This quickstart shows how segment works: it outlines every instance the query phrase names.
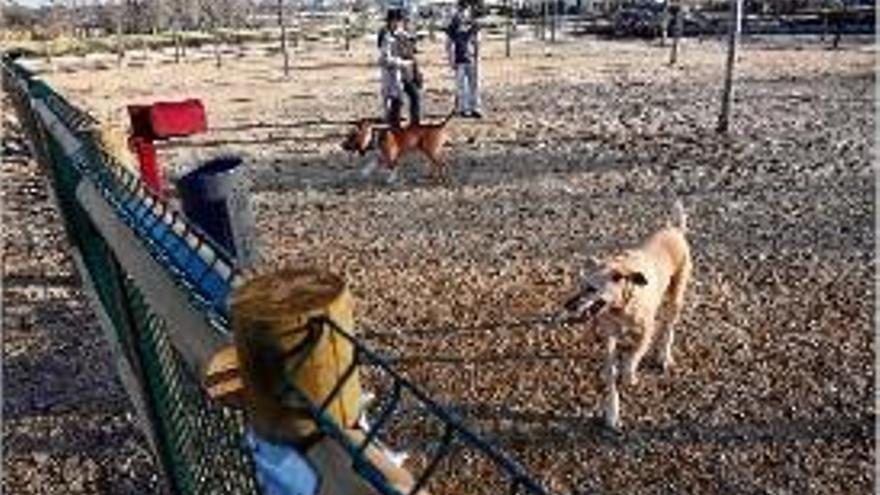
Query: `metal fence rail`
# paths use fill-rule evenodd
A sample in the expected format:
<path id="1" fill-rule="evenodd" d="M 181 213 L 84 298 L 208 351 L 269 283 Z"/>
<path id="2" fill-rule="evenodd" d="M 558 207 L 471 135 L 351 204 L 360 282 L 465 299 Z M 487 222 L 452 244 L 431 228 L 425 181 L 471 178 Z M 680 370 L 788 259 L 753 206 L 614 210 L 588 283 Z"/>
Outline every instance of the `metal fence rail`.
<path id="1" fill-rule="evenodd" d="M 215 350 L 231 341 L 226 297 L 241 279 L 230 256 L 160 198 L 153 196 L 135 175 L 99 146 L 95 133 L 97 122 L 20 66 L 5 58 L 2 62 L 3 85 L 24 128 L 35 155 L 49 180 L 77 266 L 116 357 L 118 370 L 166 476 L 170 491 L 181 494 L 243 494 L 259 492 L 244 436 L 243 415 L 212 402 L 198 381 L 201 369 Z M 439 466 L 464 448 L 495 472 L 511 493 L 546 494 L 546 490 L 504 453 L 464 426 L 461 421 L 400 375 L 380 355 L 330 322 L 319 322 L 353 342 L 356 360 L 323 403 L 310 406 L 321 431 L 341 444 L 358 473 L 378 491 L 387 495 L 401 495 L 365 456 L 366 447 L 389 435 L 404 399 L 437 427 L 421 433 L 425 444 L 433 445 L 415 475 L 416 483 L 410 493 L 435 485 Z M 364 440 L 356 445 L 324 411 L 350 375 L 359 369 L 386 386 L 382 391 L 377 421 Z M 288 393 L 305 397 L 292 385 Z M 474 472 L 474 485 L 480 485 L 480 477 Z"/>

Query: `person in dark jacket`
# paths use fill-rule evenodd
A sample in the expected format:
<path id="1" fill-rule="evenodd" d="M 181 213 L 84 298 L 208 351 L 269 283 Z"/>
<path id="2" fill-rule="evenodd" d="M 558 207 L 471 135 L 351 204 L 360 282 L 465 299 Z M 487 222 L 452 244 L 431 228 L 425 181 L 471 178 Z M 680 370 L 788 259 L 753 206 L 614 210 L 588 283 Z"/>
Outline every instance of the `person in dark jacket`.
<path id="1" fill-rule="evenodd" d="M 459 0 L 456 11 L 446 29 L 447 40 L 446 47 L 449 63 L 455 74 L 457 92 L 458 110 L 461 115 L 468 117 L 481 118 L 478 70 L 477 72 L 479 45 L 478 30 L 472 9 L 467 0 Z"/>

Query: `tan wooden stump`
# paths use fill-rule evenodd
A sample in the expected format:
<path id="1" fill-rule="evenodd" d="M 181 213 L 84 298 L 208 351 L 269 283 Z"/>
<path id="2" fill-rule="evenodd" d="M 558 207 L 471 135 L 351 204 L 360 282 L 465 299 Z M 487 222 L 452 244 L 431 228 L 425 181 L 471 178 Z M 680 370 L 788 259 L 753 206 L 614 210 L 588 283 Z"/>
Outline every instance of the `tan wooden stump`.
<path id="1" fill-rule="evenodd" d="M 285 269 L 256 276 L 234 291 L 230 305 L 235 344 L 222 349 L 213 356 L 206 368 L 204 382 L 210 396 L 227 405 L 243 408 L 247 413 L 250 425 L 258 435 L 270 441 L 300 444 L 305 440 L 314 439 L 318 430 L 305 404 L 283 393 L 285 380 L 306 395 L 314 406 L 323 404 L 353 359 L 353 346 L 349 341 L 314 318 L 325 317 L 349 334 L 354 334 L 353 303 L 344 280 L 332 274 L 314 269 Z M 349 456 L 332 440 L 325 437 L 310 446 L 306 454 L 319 471 L 322 479 L 320 494 L 353 495 L 378 493 L 353 471 Z M 357 372 L 350 376 L 326 411 L 355 443 L 362 441 L 365 434 L 356 428 L 360 405 L 360 381 Z M 397 489 L 406 494 L 415 483 L 407 470 L 394 466 L 380 449 L 372 446 L 364 453 Z"/>

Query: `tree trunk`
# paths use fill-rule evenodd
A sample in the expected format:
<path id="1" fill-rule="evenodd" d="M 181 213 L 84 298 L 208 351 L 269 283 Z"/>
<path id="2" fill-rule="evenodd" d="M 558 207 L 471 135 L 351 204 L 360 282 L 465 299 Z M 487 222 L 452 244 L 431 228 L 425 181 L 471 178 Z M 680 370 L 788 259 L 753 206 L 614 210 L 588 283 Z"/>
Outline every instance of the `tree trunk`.
<path id="1" fill-rule="evenodd" d="M 548 7 L 546 1 L 542 1 L 541 8 L 541 40 L 546 41 L 547 36 L 546 32 L 547 28 Z"/>
<path id="2" fill-rule="evenodd" d="M 730 119 L 730 115 L 732 111 L 733 99 L 733 82 L 736 51 L 739 40 L 742 12 L 742 0 L 731 0 L 731 20 L 729 30 L 727 59 L 722 98 L 721 112 L 716 130 L 720 133 L 727 133 L 729 129 Z"/>
<path id="3" fill-rule="evenodd" d="M 668 35 L 669 20 L 670 16 L 669 2 L 668 1 L 664 3 L 664 7 L 661 16 L 661 27 L 660 25 L 661 33 L 661 38 L 660 42 L 661 48 L 665 46 L 667 41 Z"/>
<path id="4" fill-rule="evenodd" d="M 120 0 L 117 7 L 115 27 L 116 41 L 117 63 L 118 67 L 122 65 L 123 59 L 125 54 L 123 42 L 123 19 L 125 6 L 124 2 Z"/>
<path id="5" fill-rule="evenodd" d="M 221 45 L 222 38 L 218 29 L 216 27 L 214 30 L 214 44 L 215 60 L 215 64 L 217 68 L 222 68 Z"/>
<path id="6" fill-rule="evenodd" d="M 278 0 L 278 22 L 280 27 L 281 37 L 281 50 L 284 62 L 283 70 L 285 76 L 289 76 L 290 68 L 289 54 L 287 48 L 287 38 L 286 25 L 284 11 L 284 0 Z"/>
<path id="7" fill-rule="evenodd" d="M 181 56 L 181 35 L 178 27 L 176 25 L 173 33 L 174 45 L 174 51 L 175 63 L 179 63 Z"/>
<path id="8" fill-rule="evenodd" d="M 347 14 L 345 18 L 344 31 L 344 35 L 345 51 L 348 52 L 350 51 L 350 36 L 351 38 L 350 29 L 350 20 Z"/>

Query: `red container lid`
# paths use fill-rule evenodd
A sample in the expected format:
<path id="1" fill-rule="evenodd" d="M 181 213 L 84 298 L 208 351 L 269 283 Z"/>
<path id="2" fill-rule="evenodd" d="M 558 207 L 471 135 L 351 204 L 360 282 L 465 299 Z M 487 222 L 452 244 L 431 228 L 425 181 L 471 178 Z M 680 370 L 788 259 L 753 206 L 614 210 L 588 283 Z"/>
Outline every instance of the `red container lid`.
<path id="1" fill-rule="evenodd" d="M 128 106 L 132 127 L 132 134 L 136 136 L 157 139 L 186 136 L 207 131 L 206 115 L 202 102 L 196 98 L 173 102 L 157 102 L 151 105 L 132 105 Z"/>

